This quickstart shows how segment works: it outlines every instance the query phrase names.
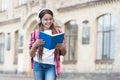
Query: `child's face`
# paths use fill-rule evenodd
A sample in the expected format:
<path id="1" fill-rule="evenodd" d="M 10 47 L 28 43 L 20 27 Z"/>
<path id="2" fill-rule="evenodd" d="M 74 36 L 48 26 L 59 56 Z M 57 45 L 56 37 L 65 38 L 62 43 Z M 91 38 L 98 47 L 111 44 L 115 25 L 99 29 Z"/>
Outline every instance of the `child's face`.
<path id="1" fill-rule="evenodd" d="M 49 14 L 45 14 L 42 18 L 42 23 L 45 31 L 46 30 L 50 28 L 50 27 L 53 23 L 53 17 Z"/>

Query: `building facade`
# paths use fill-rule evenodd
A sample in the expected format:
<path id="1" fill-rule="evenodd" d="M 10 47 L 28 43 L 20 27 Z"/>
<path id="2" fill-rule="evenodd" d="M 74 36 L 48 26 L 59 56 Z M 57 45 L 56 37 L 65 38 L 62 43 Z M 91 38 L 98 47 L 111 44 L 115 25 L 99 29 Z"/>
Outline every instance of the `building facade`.
<path id="1" fill-rule="evenodd" d="M 54 13 L 55 23 L 57 23 L 58 27 L 60 27 L 63 32 L 65 32 L 65 39 L 66 43 L 67 53 L 65 57 L 61 57 L 61 71 L 64 72 L 79 72 L 77 73 L 86 72 L 120 72 L 120 63 L 119 65 L 120 58 L 120 54 L 119 56 L 120 50 L 120 37 L 119 39 L 120 33 L 119 34 L 120 27 L 120 22 L 119 24 L 120 18 L 120 0 L 51 0 L 53 1 L 45 0 L 13 0 L 9 2 L 9 0 L 0 0 L 0 5 L 1 3 L 0 10 L 0 72 L 10 72 L 25 73 L 30 74 L 32 69 L 31 68 L 30 63 L 29 48 L 30 34 L 34 29 L 38 27 L 37 24 L 36 20 L 38 16 L 40 9 L 45 8 L 50 8 Z"/>

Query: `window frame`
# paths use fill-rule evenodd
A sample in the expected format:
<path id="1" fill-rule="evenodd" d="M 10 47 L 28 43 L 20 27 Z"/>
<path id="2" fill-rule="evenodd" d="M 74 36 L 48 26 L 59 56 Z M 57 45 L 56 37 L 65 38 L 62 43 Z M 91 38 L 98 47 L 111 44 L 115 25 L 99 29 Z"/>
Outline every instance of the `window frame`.
<path id="1" fill-rule="evenodd" d="M 76 57 L 77 53 L 76 55 L 77 47 L 77 40 L 78 30 L 77 32 L 78 28 L 77 21 L 75 20 L 69 20 L 69 21 L 65 23 L 66 28 L 65 31 L 65 40 L 67 52 L 68 53 L 70 54 L 66 54 L 65 58 L 64 59 L 63 64 L 75 64 L 77 61 Z M 73 33 L 75 34 L 71 34 L 71 32 Z M 75 28 L 76 25 L 76 30 Z M 73 28 L 73 26 L 74 26 L 74 27 Z M 71 47 L 71 45 L 72 45 L 72 46 Z M 71 52 L 71 50 L 72 50 L 72 51 Z"/>
<path id="2" fill-rule="evenodd" d="M 4 63 L 4 53 L 5 49 L 4 51 L 5 47 L 5 34 L 4 33 L 0 33 L 0 63 Z M 1 49 L 2 49 L 2 50 L 1 51 Z"/>
<path id="3" fill-rule="evenodd" d="M 113 55 L 114 56 L 115 50 L 113 51 L 111 51 L 111 46 L 114 46 L 113 48 L 115 49 L 115 47 L 114 40 L 113 41 L 111 40 L 112 38 L 113 37 L 115 40 L 115 36 L 113 36 L 112 35 L 112 32 L 114 32 L 113 34 L 115 34 L 115 33 L 115 29 L 113 28 L 112 30 L 112 26 L 114 26 L 114 23 L 112 22 L 113 20 L 111 19 L 113 19 L 111 14 L 105 14 L 101 16 L 97 19 L 98 24 L 97 35 L 97 48 L 96 52 L 97 50 L 96 55 L 97 53 L 95 63 L 98 64 L 100 63 L 103 64 L 107 63 L 112 64 L 114 60 L 114 59 L 115 58 L 110 56 Z M 106 17 L 109 16 L 109 19 L 107 20 L 111 20 L 109 22 L 105 22 L 105 17 Z M 100 40 L 101 39 L 101 46 L 102 44 L 101 48 L 99 47 L 100 43 L 99 45 L 98 40 Z M 99 53 L 100 49 L 102 49 L 101 52 L 102 53 Z M 101 33 L 101 38 L 100 38 L 99 34 Z M 99 22 L 100 19 L 104 20 Z M 104 56 L 105 54 L 105 50 L 106 52 L 106 56 Z M 107 34 L 108 33 L 108 35 L 104 35 Z M 108 36 L 109 34 L 109 38 Z M 101 58 L 100 56 L 101 54 Z M 103 25 L 100 25 L 101 24 Z M 107 26 L 108 25 L 110 26 Z M 114 53 L 111 53 L 112 52 Z"/>

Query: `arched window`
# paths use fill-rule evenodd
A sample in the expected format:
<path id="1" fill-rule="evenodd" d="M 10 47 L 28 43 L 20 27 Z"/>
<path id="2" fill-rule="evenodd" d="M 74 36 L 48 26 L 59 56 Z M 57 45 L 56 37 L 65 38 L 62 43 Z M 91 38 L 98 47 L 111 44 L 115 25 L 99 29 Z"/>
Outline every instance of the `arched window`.
<path id="1" fill-rule="evenodd" d="M 72 20 L 68 21 L 65 25 L 66 26 L 65 31 L 65 37 L 67 52 L 67 54 L 66 54 L 64 63 L 75 63 L 76 62 L 76 58 L 77 44 L 77 36 L 78 32 L 77 34 L 78 30 L 78 26 L 76 20 Z"/>
<path id="2" fill-rule="evenodd" d="M 107 14 L 105 15 L 104 15 L 100 17 L 99 17 L 97 22 L 98 22 L 97 37 L 97 58 L 96 62 L 104 62 L 102 63 L 110 62 L 111 63 L 113 61 L 115 52 L 115 29 L 114 22 L 113 18 L 111 14 Z"/>
<path id="3" fill-rule="evenodd" d="M 4 49 L 5 41 L 5 37 L 4 33 L 0 33 L 0 63 L 3 63 L 4 61 Z"/>

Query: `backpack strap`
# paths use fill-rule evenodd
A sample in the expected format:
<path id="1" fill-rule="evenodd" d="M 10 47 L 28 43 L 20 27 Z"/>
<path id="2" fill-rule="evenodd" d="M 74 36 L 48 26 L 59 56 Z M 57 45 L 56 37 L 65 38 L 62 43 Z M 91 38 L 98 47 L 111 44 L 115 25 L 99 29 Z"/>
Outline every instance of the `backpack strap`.
<path id="1" fill-rule="evenodd" d="M 29 48 L 30 50 L 32 46 L 35 41 L 37 40 L 39 32 L 37 31 L 39 30 L 33 30 L 35 31 L 31 32 L 31 38 L 30 41 Z"/>

